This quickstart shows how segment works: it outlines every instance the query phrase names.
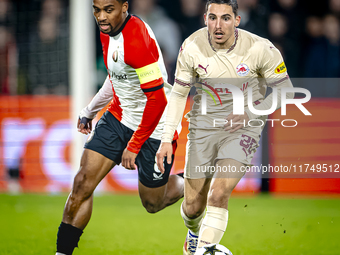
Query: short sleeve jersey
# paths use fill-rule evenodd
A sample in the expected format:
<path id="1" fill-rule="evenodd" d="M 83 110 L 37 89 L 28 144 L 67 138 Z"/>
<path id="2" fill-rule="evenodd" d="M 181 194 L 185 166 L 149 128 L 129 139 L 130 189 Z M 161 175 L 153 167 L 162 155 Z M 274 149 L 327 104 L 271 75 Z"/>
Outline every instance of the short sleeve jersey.
<path id="1" fill-rule="evenodd" d="M 218 94 L 222 100 L 224 110 L 230 112 L 232 108 L 232 98 L 231 91 L 219 85 L 224 83 L 228 83 L 233 85 L 240 89 L 244 94 L 245 102 L 245 107 L 247 104 L 247 88 L 252 87 L 252 96 L 253 102 L 263 99 L 265 95 L 267 86 L 275 86 L 289 79 L 283 59 L 278 49 L 268 40 L 241 29 L 235 29 L 235 43 L 227 50 L 217 50 L 211 45 L 207 28 L 205 27 L 195 32 L 185 40 L 182 46 L 178 57 L 175 78 L 176 83 L 185 86 L 189 86 L 194 83 L 192 79 L 202 81 L 194 86 L 209 90 L 209 88 L 214 89 Z M 215 84 L 210 84 L 210 79 L 215 79 Z M 202 93 L 202 90 L 197 90 L 198 93 Z M 213 96 L 215 94 L 210 91 Z M 208 101 L 211 98 L 207 97 Z"/>
<path id="2" fill-rule="evenodd" d="M 167 75 L 162 55 L 154 35 L 150 27 L 143 21 L 137 17 L 129 14 L 121 28 L 114 34 L 108 35 L 101 32 L 100 36 L 102 44 L 104 61 L 109 74 L 113 89 L 113 99 L 110 104 L 108 110 L 123 124 L 132 130 L 136 131 L 141 122 L 147 99 L 145 92 L 149 92 L 157 90 L 163 87 L 167 98 L 172 88 L 167 82 Z M 160 139 L 164 124 L 164 112 L 160 121 L 150 137 L 156 139 Z"/>

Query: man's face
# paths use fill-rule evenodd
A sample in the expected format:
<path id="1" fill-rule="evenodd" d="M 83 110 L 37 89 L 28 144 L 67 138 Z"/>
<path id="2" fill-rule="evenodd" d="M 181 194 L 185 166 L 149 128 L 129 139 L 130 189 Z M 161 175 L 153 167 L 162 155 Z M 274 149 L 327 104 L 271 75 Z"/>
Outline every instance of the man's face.
<path id="1" fill-rule="evenodd" d="M 124 22 L 126 14 L 128 7 L 128 3 L 126 2 L 122 4 L 117 0 L 93 0 L 93 13 L 100 30 L 102 33 L 109 34 L 118 30 Z"/>
<path id="2" fill-rule="evenodd" d="M 241 17 L 239 16 L 235 17 L 231 6 L 226 4 L 217 4 L 213 3 L 208 6 L 208 9 L 204 16 L 205 22 L 208 28 L 209 34 L 210 34 L 213 46 L 217 49 L 227 49 L 233 44 L 234 40 L 234 32 L 235 28 L 240 24 Z"/>

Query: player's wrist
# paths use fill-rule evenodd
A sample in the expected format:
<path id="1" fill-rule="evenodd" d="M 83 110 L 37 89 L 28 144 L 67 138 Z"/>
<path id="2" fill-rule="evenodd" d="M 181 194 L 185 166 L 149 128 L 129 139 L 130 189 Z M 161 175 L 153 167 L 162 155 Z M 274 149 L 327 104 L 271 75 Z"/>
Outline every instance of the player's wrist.
<path id="1" fill-rule="evenodd" d="M 128 144 L 126 148 L 127 150 L 133 153 L 138 154 L 140 150 L 140 148 L 136 148 L 136 147 L 129 143 Z"/>
<path id="2" fill-rule="evenodd" d="M 161 143 L 172 143 L 173 139 L 173 135 L 169 134 L 169 132 L 167 132 L 167 130 L 164 130 L 164 132 L 161 137 Z M 166 127 L 164 128 L 166 129 Z"/>
<path id="3" fill-rule="evenodd" d="M 169 143 L 170 145 L 172 143 L 172 139 L 170 138 L 162 138 L 161 140 L 161 144 Z"/>
<path id="4" fill-rule="evenodd" d="M 81 119 L 85 117 L 86 118 L 90 120 L 92 120 L 96 115 L 96 113 L 92 113 L 86 108 L 88 107 L 86 107 L 82 109 L 79 114 L 79 119 Z"/>

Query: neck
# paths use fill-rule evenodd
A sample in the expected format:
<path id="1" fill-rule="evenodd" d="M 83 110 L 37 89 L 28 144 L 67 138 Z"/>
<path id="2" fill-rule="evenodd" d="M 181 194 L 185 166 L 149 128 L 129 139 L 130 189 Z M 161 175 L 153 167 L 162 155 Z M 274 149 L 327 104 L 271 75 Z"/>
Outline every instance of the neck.
<path id="1" fill-rule="evenodd" d="M 129 14 L 128 13 L 128 12 L 121 14 L 123 15 L 123 19 L 122 20 L 109 35 L 112 36 L 114 36 L 118 34 L 120 30 L 121 32 L 122 28 L 122 27 L 126 21 L 127 18 Z"/>

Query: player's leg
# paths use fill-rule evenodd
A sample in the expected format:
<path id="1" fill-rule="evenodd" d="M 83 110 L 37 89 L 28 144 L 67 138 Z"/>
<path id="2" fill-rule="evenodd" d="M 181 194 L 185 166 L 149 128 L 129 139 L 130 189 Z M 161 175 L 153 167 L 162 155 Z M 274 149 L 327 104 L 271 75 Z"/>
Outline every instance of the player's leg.
<path id="1" fill-rule="evenodd" d="M 115 163 L 119 164 L 121 159 L 122 153 L 126 145 L 126 141 L 130 140 L 131 134 L 111 113 L 106 112 L 98 122 L 85 145 L 85 149 L 81 159 L 80 168 L 74 179 L 73 187 L 64 209 L 63 220 L 59 228 L 57 243 L 57 251 L 63 254 L 72 254 L 73 249 L 76 247 L 83 229 L 85 228 L 90 219 L 92 210 L 93 191 L 98 184 L 113 167 Z"/>
<path id="2" fill-rule="evenodd" d="M 202 219 L 206 207 L 207 201 L 207 195 L 209 190 L 211 179 L 209 178 L 195 179 L 191 179 L 185 178 L 185 191 L 184 198 L 183 202 L 181 206 L 181 214 L 184 220 L 184 222 L 188 229 L 192 231 L 193 233 L 197 235 L 200 227 L 200 223 L 198 219 Z"/>
<path id="3" fill-rule="evenodd" d="M 199 232 L 202 222 L 207 202 L 207 194 L 209 190 L 211 179 L 204 178 L 198 179 L 191 179 L 185 178 L 185 186 L 184 200 L 181 206 L 181 215 L 184 221 L 185 226 L 188 228 L 188 232 L 186 238 L 183 248 L 183 254 L 194 254 L 196 250 L 197 246 Z"/>
<path id="4" fill-rule="evenodd" d="M 164 159 L 164 166 L 165 172 L 162 174 L 158 168 L 156 162 L 156 153 L 160 144 L 160 140 L 149 138 L 143 145 L 136 159 L 136 164 L 138 168 L 139 184 L 139 194 L 143 205 L 149 213 L 155 213 L 176 202 L 184 196 L 184 178 L 177 175 L 169 175 L 174 161 L 174 156 L 177 146 L 177 142 L 173 141 L 173 152 L 171 165 L 167 163 L 167 158 Z"/>
<path id="5" fill-rule="evenodd" d="M 72 253 L 74 249 L 77 245 L 80 237 L 83 231 L 90 219 L 92 211 L 93 196 L 93 192 L 99 183 L 112 168 L 116 163 L 97 152 L 87 149 L 85 149 L 82 156 L 79 171 L 75 176 L 72 190 L 67 200 L 64 210 L 62 222 L 59 228 L 57 242 L 57 254 L 64 254 L 68 255 Z"/>
<path id="6" fill-rule="evenodd" d="M 183 197 L 184 189 L 183 182 L 183 178 L 177 175 L 170 175 L 167 183 L 160 187 L 150 187 L 143 185 L 139 180 L 139 193 L 142 203 L 146 210 L 150 213 L 155 213 L 163 209 L 168 206 L 173 204 Z"/>
<path id="7" fill-rule="evenodd" d="M 198 248 L 211 243 L 219 243 L 222 238 L 227 226 L 228 220 L 228 204 L 231 194 L 233 190 L 244 175 L 241 168 L 244 164 L 237 161 L 233 159 L 223 159 L 217 161 L 217 165 L 222 166 L 233 166 L 233 169 L 237 169 L 237 172 L 217 172 L 212 180 L 208 196 L 207 207 L 207 211 L 202 223 L 202 225 L 199 234 L 198 244 Z"/>
<path id="8" fill-rule="evenodd" d="M 206 130 L 190 130 L 188 137 L 188 140 L 186 148 L 186 161 L 184 177 L 185 175 L 185 191 L 184 200 L 181 209 L 181 215 L 188 230 L 183 249 L 183 255 L 193 255 L 195 252 L 197 247 L 199 231 L 200 230 L 207 203 L 207 196 L 210 186 L 213 174 L 210 170 L 206 171 L 206 166 L 212 165 L 217 155 L 216 145 L 219 137 L 214 134 L 217 132 L 210 132 Z"/>

